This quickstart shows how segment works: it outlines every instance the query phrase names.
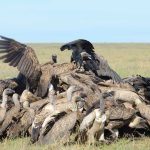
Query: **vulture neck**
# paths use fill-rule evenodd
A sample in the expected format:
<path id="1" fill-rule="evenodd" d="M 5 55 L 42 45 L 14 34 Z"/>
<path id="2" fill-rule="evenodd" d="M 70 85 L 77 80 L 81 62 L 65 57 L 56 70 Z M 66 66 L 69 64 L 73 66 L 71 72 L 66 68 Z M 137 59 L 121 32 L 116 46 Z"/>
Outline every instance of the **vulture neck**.
<path id="1" fill-rule="evenodd" d="M 50 102 L 53 106 L 55 103 L 55 93 L 54 88 L 52 84 L 50 84 L 49 87 L 48 97 L 50 101 Z"/>
<path id="2" fill-rule="evenodd" d="M 4 108 L 6 108 L 7 100 L 8 100 L 8 96 L 5 92 L 4 90 L 3 95 L 1 107 Z"/>
<path id="3" fill-rule="evenodd" d="M 34 109 L 31 108 L 30 105 L 29 101 L 25 101 L 24 103 L 23 101 L 23 108 L 30 113 L 30 116 L 33 117 L 35 116 L 35 112 Z"/>
<path id="4" fill-rule="evenodd" d="M 105 101 L 103 96 L 100 92 L 99 96 L 100 94 L 100 106 L 99 110 L 101 113 L 102 115 L 104 113 L 105 109 Z"/>
<path id="5" fill-rule="evenodd" d="M 71 103 L 73 94 L 76 90 L 74 89 L 77 87 L 73 86 L 70 86 L 67 91 L 67 99 L 69 103 L 70 101 Z"/>
<path id="6" fill-rule="evenodd" d="M 18 97 L 18 95 L 16 95 L 14 96 L 13 94 L 13 101 L 15 105 L 16 106 L 20 107 L 20 103 Z"/>

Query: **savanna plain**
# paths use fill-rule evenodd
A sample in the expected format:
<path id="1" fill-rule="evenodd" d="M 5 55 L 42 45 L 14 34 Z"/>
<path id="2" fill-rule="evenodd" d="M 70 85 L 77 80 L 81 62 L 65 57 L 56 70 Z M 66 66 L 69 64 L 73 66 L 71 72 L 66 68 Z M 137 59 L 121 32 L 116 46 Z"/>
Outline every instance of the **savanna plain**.
<path id="1" fill-rule="evenodd" d="M 100 43 L 102 44 L 95 43 L 94 45 L 96 53 L 105 57 L 111 67 L 112 68 L 123 78 L 128 76 L 137 75 L 137 74 L 146 77 L 150 77 L 150 44 L 148 43 Z M 113 143 L 109 145 L 104 144 L 90 145 L 85 145 L 73 144 L 65 145 L 65 146 L 60 143 L 58 144 L 40 146 L 38 145 L 32 145 L 29 143 L 29 139 L 28 137 L 24 138 L 13 139 L 9 140 L 7 139 L 1 142 L 0 143 L 0 150 L 48 150 L 52 149 L 67 150 L 81 150 L 79 149 L 84 150 L 84 149 L 89 150 L 96 150 L 100 149 L 105 150 L 150 150 L 150 137 L 145 137 L 147 136 L 142 135 L 142 138 L 137 138 L 133 137 L 128 139 L 124 137 Z M 61 52 L 59 49 L 61 45 L 56 43 L 50 44 L 46 43 L 42 44 L 35 44 L 29 43 L 28 45 L 32 47 L 35 51 L 40 62 L 42 64 L 50 60 L 52 54 L 57 54 L 58 59 L 58 63 L 69 62 L 70 60 L 71 51 L 67 51 Z M 12 78 L 17 76 L 18 72 L 16 68 L 11 67 L 6 64 L 2 63 L 2 61 L 0 61 L 0 79 Z"/>

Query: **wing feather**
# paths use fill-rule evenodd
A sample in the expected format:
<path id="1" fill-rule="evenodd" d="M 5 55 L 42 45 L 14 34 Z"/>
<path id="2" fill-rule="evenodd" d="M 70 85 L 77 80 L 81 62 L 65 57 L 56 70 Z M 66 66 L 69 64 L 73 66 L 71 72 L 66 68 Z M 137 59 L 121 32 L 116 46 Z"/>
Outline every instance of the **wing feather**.
<path id="1" fill-rule="evenodd" d="M 23 73 L 25 71 L 21 69 L 22 66 L 24 66 L 22 65 L 27 66 L 28 62 L 26 60 L 25 62 L 25 57 L 23 56 L 19 62 L 17 66 L 18 71 L 19 70 L 22 70 Z"/>
<path id="2" fill-rule="evenodd" d="M 32 63 L 30 60 L 28 63 L 28 68 L 27 75 L 30 76 L 32 75 L 32 70 L 34 70 L 33 66 L 31 65 Z"/>
<path id="3" fill-rule="evenodd" d="M 36 55 L 34 51 L 31 47 L 29 47 L 24 44 L 18 42 L 12 39 L 6 37 L 0 36 L 0 53 L 7 53 L 0 57 L 0 59 L 2 59 L 4 63 L 9 63 L 10 67 L 11 66 L 17 67 L 21 74 L 22 74 L 27 78 L 28 78 L 33 75 L 34 75 L 35 79 L 37 77 L 39 78 L 41 74 L 41 70 L 39 62 Z M 35 73 L 36 70 L 37 76 Z"/>
<path id="4" fill-rule="evenodd" d="M 12 60 L 10 64 L 10 66 L 16 67 L 20 60 L 22 56 L 22 53 L 18 53 Z"/>
<path id="5" fill-rule="evenodd" d="M 104 76 L 109 77 L 113 80 L 117 82 L 122 82 L 122 80 L 118 74 L 113 70 L 112 70 L 108 64 L 108 62 L 103 58 L 105 57 L 100 56 L 96 56 L 97 61 L 98 59 L 99 71 L 99 76 Z"/>
<path id="6" fill-rule="evenodd" d="M 19 53 L 15 55 L 15 52 L 11 53 L 8 53 L 10 54 L 6 57 L 5 58 L 4 62 L 7 63 L 11 62 L 19 58 L 18 55 L 21 53 Z"/>

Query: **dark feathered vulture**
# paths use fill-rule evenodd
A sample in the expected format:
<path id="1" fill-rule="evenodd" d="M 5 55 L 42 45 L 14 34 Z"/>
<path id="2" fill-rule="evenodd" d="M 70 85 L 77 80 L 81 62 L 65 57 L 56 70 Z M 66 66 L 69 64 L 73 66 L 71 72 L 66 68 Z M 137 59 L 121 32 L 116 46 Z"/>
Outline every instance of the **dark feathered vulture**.
<path id="1" fill-rule="evenodd" d="M 117 82 L 121 82 L 122 80 L 118 74 L 113 70 L 110 67 L 107 62 L 102 56 L 98 56 L 95 52 L 94 50 L 94 46 L 88 41 L 83 39 L 79 39 L 65 44 L 61 46 L 60 50 L 63 51 L 66 49 L 71 50 L 73 50 L 71 58 L 71 61 L 75 61 L 75 63 L 83 66 L 83 62 L 85 62 L 84 66 L 86 66 L 85 70 L 86 69 L 92 70 L 95 74 L 103 79 L 111 79 Z"/>
<path id="2" fill-rule="evenodd" d="M 4 63 L 9 63 L 10 66 L 17 67 L 17 68 L 23 76 L 25 76 L 26 79 L 28 84 L 29 90 L 30 91 L 34 93 L 38 96 L 43 97 L 46 95 L 48 89 L 48 85 L 52 76 L 52 65 L 49 63 L 48 63 L 44 65 L 40 65 L 37 57 L 33 49 L 30 47 L 24 44 L 18 42 L 12 39 L 1 36 L 0 37 L 0 53 L 6 53 L 6 54 L 1 56 L 0 59 L 3 59 Z"/>
<path id="3" fill-rule="evenodd" d="M 64 49 L 73 50 L 71 59 L 71 63 L 73 61 L 77 61 L 75 62 L 79 61 L 78 58 L 79 56 L 80 58 L 79 54 L 84 51 L 91 55 L 91 56 L 95 56 L 93 55 L 95 54 L 93 48 L 94 50 L 94 46 L 88 41 L 83 39 L 80 39 L 73 41 L 65 44 L 60 47 L 61 51 L 62 51 L 66 50 Z"/>

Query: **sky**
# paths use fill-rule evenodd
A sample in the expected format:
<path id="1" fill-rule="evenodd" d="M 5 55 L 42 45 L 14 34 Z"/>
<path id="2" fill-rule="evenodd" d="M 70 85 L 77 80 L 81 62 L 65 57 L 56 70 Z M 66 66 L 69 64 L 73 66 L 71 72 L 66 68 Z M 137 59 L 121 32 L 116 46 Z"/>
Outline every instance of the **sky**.
<path id="1" fill-rule="evenodd" d="M 0 0 L 0 35 L 6 36 L 17 40 L 21 42 L 66 42 L 81 38 L 86 39 L 92 42 L 150 42 L 150 0 Z"/>

